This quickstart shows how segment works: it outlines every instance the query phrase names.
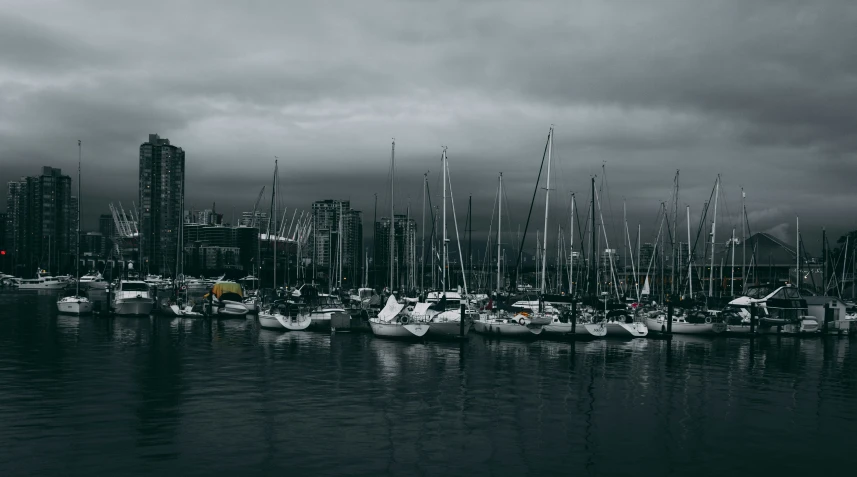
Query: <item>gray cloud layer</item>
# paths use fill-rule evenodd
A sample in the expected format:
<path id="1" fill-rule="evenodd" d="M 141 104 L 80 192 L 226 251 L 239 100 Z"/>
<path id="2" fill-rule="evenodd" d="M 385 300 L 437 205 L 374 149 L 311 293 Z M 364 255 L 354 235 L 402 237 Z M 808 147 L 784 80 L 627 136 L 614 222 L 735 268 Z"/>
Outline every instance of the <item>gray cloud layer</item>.
<path id="1" fill-rule="evenodd" d="M 154 131 L 188 151 L 188 203 L 203 208 L 215 200 L 226 213 L 250 208 L 260 186 L 269 183 L 274 155 L 280 156 L 285 204 L 306 209 L 312 200 L 348 196 L 371 217 L 373 193 L 378 192 L 384 210 L 390 138 L 397 138 L 399 192 L 396 207 L 404 207 L 407 196 L 419 209 L 422 173 L 431 169 L 434 189 L 441 145 L 449 146 L 458 213 L 463 216 L 466 195 L 473 193 L 477 227 L 487 229 L 498 171 L 504 171 L 514 222 L 523 221 L 549 124 L 556 124 L 556 217 L 564 216 L 570 190 L 585 196 L 588 178 L 606 164 L 615 218 L 620 216 L 622 198 L 628 199 L 629 216 L 651 230 L 659 203 L 669 198 L 673 172 L 682 169 L 681 201 L 698 213 L 718 172 L 722 174 L 729 215 L 724 228 L 737 224 L 741 185 L 747 189 L 755 229 L 793 234 L 794 216 L 799 214 L 807 235 L 824 224 L 836 234 L 853 227 L 857 110 L 856 4 L 852 1 L 805 2 L 781 0 L 720 1 L 392 2 L 122 2 L 100 1 L 64 2 L 4 0 L 0 15 L 0 181 L 36 172 L 42 164 L 74 170 L 78 137 L 84 141 L 87 223 L 111 201 L 130 202 L 136 194 L 137 147 Z"/>

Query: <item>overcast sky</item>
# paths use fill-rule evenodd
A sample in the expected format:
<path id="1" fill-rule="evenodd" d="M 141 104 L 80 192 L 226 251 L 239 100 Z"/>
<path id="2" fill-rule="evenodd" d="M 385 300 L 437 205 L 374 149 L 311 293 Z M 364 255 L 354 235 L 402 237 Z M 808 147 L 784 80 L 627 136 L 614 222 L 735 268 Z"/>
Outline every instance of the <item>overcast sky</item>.
<path id="1" fill-rule="evenodd" d="M 422 174 L 428 170 L 433 194 L 439 193 L 440 146 L 448 145 L 456 210 L 463 227 L 467 196 L 472 193 L 476 229 L 487 230 L 499 173 L 503 170 L 513 225 L 524 222 L 548 129 L 556 125 L 551 223 L 566 222 L 570 191 L 577 191 L 585 208 L 589 177 L 605 170 L 615 226 L 620 231 L 622 199 L 627 200 L 629 220 L 652 235 L 660 202 L 669 200 L 674 172 L 681 169 L 680 208 L 688 204 L 697 217 L 718 173 L 723 176 L 718 241 L 739 226 L 741 187 L 746 189 L 751 226 L 793 242 L 795 217 L 799 214 L 805 238 L 815 250 L 824 225 L 836 236 L 854 227 L 857 168 L 857 1 L 623 1 L 461 2 L 405 1 L 149 1 L 145 2 L 0 0 L 0 182 L 38 173 L 44 164 L 75 174 L 78 138 L 83 141 L 85 227 L 113 201 L 128 206 L 137 194 L 138 149 L 153 132 L 184 148 L 187 156 L 187 205 L 203 208 L 216 201 L 220 212 L 250 210 L 261 186 L 271 183 L 274 155 L 280 158 L 283 201 L 290 208 L 308 209 L 313 199 L 348 198 L 365 213 L 369 233 L 374 193 L 379 193 L 379 209 L 386 211 L 391 138 L 397 138 L 397 210 L 402 210 L 409 199 L 419 219 Z M 543 226 L 543 192 L 531 230 Z"/>

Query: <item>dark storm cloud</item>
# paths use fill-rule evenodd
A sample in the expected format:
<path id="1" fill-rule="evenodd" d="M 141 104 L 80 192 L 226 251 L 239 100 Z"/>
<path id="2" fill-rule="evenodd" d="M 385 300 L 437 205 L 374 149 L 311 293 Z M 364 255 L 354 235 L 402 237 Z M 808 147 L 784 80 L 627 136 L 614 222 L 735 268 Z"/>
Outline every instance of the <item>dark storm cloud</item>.
<path id="1" fill-rule="evenodd" d="M 807 230 L 825 224 L 835 232 L 854 227 L 848 215 L 856 196 L 848 178 L 857 173 L 857 110 L 856 3 L 847 0 L 820 2 L 779 1 L 539 2 L 150 2 L 130 5 L 107 1 L 51 2 L 6 0 L 0 18 L 0 181 L 31 173 L 48 164 L 74 170 L 76 138 L 83 139 L 88 183 L 98 184 L 84 192 L 91 212 L 104 212 L 109 201 L 130 202 L 136 195 L 137 149 L 150 133 L 159 133 L 186 149 L 188 160 L 188 203 L 201 207 L 216 201 L 225 212 L 250 208 L 260 187 L 270 183 L 274 155 L 280 157 L 283 198 L 292 207 L 304 209 L 315 199 L 348 197 L 370 217 L 376 192 L 385 212 L 390 138 L 397 137 L 397 209 L 421 206 L 423 172 L 431 169 L 430 184 L 437 203 L 440 147 L 449 146 L 457 212 L 462 222 L 468 195 L 473 194 L 477 229 L 487 229 L 499 171 L 503 171 L 515 223 L 524 220 L 549 124 L 556 124 L 553 214 L 564 218 L 571 190 L 585 208 L 589 176 L 607 174 L 609 214 L 619 218 L 624 198 L 632 221 L 653 226 L 660 202 L 669 200 L 675 169 L 681 169 L 681 201 L 697 216 L 717 174 L 722 174 L 727 207 L 720 209 L 728 228 L 737 220 L 742 185 L 760 229 L 786 233 L 799 213 Z"/>

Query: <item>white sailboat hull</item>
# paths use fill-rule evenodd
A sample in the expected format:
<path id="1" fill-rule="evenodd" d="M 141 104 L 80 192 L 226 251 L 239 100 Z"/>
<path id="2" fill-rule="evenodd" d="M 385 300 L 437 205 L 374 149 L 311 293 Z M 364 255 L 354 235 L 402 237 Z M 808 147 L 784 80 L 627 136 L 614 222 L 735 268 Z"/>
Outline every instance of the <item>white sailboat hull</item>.
<path id="1" fill-rule="evenodd" d="M 439 338 L 457 338 L 461 337 L 461 321 L 456 321 L 446 320 L 448 321 L 436 322 L 432 321 L 428 333 L 428 337 Z M 470 327 L 465 323 L 463 336 L 466 337 Z"/>
<path id="2" fill-rule="evenodd" d="M 264 312 L 260 312 L 258 316 L 259 323 L 262 328 L 271 329 L 284 330 L 285 328 L 275 316 L 271 314 Z"/>
<path id="3" fill-rule="evenodd" d="M 533 325 L 528 326 L 515 323 L 510 323 L 487 321 L 479 320 L 474 322 L 474 331 L 478 333 L 514 337 L 524 337 L 529 338 L 541 334 L 545 327 Z"/>
<path id="4" fill-rule="evenodd" d="M 63 299 L 57 302 L 58 312 L 62 314 L 82 315 L 92 313 L 93 306 L 92 302 L 85 298 L 79 299 L 71 298 L 73 299 Z"/>
<path id="5" fill-rule="evenodd" d="M 557 335 L 564 336 L 572 334 L 576 336 L 585 336 L 602 337 L 607 334 L 607 328 L 601 323 L 577 323 L 572 332 L 572 322 L 563 323 L 561 322 L 555 322 L 548 325 L 544 326 L 544 332 L 549 335 Z"/>
<path id="6" fill-rule="evenodd" d="M 395 323 L 386 323 L 375 320 L 370 320 L 370 326 L 374 335 L 379 337 L 405 339 L 410 339 L 422 337 L 426 335 L 430 329 L 430 325 L 425 323 L 413 323 L 409 324 Z"/>
<path id="7" fill-rule="evenodd" d="M 713 334 L 725 330 L 725 325 L 718 323 L 690 323 L 673 321 L 672 326 L 672 334 Z M 667 321 L 663 318 L 646 318 L 646 326 L 650 332 L 663 333 L 667 331 Z"/>
<path id="8" fill-rule="evenodd" d="M 273 315 L 275 319 L 281 326 L 281 327 L 290 331 L 299 331 L 307 329 L 312 324 L 312 320 L 307 316 L 298 315 L 293 317 L 291 316 L 286 316 L 278 313 Z"/>
<path id="9" fill-rule="evenodd" d="M 337 308 L 333 309 L 314 310 L 309 312 L 298 313 L 298 318 L 308 317 L 311 321 L 310 328 L 314 330 L 325 331 L 329 331 L 331 328 L 331 318 L 334 314 L 346 312 L 342 309 Z"/>
<path id="10" fill-rule="evenodd" d="M 632 337 L 645 337 L 648 333 L 648 329 L 645 324 L 638 322 L 631 323 L 617 322 L 607 322 L 605 327 L 607 336 L 621 337 L 625 338 Z"/>
<path id="11" fill-rule="evenodd" d="M 117 315 L 132 316 L 148 316 L 151 312 L 155 302 L 151 298 L 143 297 L 135 297 L 133 298 L 122 298 L 114 301 L 114 312 Z"/>

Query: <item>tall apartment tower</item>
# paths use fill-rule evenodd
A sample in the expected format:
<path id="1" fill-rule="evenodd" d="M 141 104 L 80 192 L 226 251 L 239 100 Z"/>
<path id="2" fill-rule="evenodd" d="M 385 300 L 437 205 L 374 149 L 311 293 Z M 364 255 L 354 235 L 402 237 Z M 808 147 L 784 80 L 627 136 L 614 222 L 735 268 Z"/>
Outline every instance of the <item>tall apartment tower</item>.
<path id="1" fill-rule="evenodd" d="M 17 273 L 25 277 L 34 276 L 37 270 L 42 269 L 54 274 L 69 272 L 73 266 L 74 243 L 76 212 L 71 195 L 71 178 L 57 168 L 43 167 L 41 175 L 23 178 L 19 181 L 10 182 L 7 197 L 7 247 L 11 250 Z"/>
<path id="2" fill-rule="evenodd" d="M 362 215 L 360 211 L 352 210 L 348 200 L 323 200 L 314 202 L 312 206 L 313 218 L 312 242 L 310 244 L 314 261 L 318 271 L 325 272 L 330 280 L 338 280 L 340 216 L 342 235 L 342 274 L 344 287 L 356 287 L 360 285 L 362 274 L 362 250 L 363 244 Z"/>
<path id="3" fill-rule="evenodd" d="M 184 191 L 185 165 L 185 154 L 182 148 L 170 144 L 168 139 L 160 137 L 156 134 L 150 134 L 147 142 L 141 144 L 139 155 L 139 205 L 140 227 L 140 269 L 146 272 L 173 276 L 175 272 L 178 231 L 182 217 L 182 206 Z"/>
<path id="4" fill-rule="evenodd" d="M 415 220 L 403 214 L 396 214 L 394 222 L 395 230 L 395 239 L 393 256 L 394 262 L 393 288 L 397 290 L 409 290 L 416 287 L 415 273 L 416 269 L 416 235 L 417 229 Z M 390 288 L 390 218 L 382 217 L 375 225 L 375 235 L 376 239 L 374 265 L 377 280 L 376 287 L 384 286 Z"/>

